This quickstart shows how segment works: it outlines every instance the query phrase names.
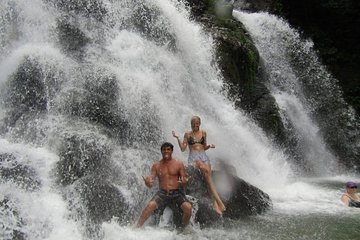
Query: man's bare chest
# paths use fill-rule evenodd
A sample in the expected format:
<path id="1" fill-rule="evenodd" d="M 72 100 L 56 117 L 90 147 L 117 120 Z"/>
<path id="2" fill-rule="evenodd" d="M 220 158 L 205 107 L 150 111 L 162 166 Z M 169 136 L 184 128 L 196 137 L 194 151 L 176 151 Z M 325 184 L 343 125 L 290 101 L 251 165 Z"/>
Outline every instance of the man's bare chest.
<path id="1" fill-rule="evenodd" d="M 163 164 L 159 166 L 157 172 L 159 176 L 159 177 L 168 176 L 178 176 L 179 174 L 179 168 L 175 166 L 168 164 Z"/>

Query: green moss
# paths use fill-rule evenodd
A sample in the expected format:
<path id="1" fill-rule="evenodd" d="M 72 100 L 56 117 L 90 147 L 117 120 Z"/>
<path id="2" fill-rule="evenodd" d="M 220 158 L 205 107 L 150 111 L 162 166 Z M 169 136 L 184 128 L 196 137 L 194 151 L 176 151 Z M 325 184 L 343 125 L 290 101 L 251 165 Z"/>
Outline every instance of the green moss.
<path id="1" fill-rule="evenodd" d="M 256 83 L 256 78 L 259 61 L 259 57 L 258 54 L 251 50 L 250 50 L 246 53 L 248 53 L 248 61 L 246 70 L 246 74 L 248 78 L 248 80 L 245 85 L 246 89 L 248 92 L 252 92 L 254 90 Z"/>
<path id="2" fill-rule="evenodd" d="M 225 3 L 226 15 L 218 15 L 216 9 L 219 0 L 188 0 L 189 5 L 191 6 L 194 17 L 204 24 L 209 30 L 215 33 L 214 35 L 217 43 L 216 50 L 216 56 L 225 81 L 229 85 L 230 95 L 232 95 L 236 98 L 246 95 L 251 96 L 254 90 L 256 85 L 259 61 L 259 54 L 243 24 L 234 18 L 231 14 L 232 6 Z"/>
<path id="3" fill-rule="evenodd" d="M 238 40 L 243 44 L 251 42 L 251 40 L 247 37 L 245 33 L 244 26 L 236 20 L 235 19 L 223 18 L 217 17 L 215 23 L 217 27 L 226 28 L 228 33 L 228 37 L 230 37 L 234 38 Z"/>
<path id="4" fill-rule="evenodd" d="M 255 87 L 259 61 L 259 56 L 257 50 L 248 35 L 243 25 L 238 21 L 232 18 L 215 17 L 214 22 L 217 29 L 220 29 L 221 35 L 218 42 L 217 53 L 218 58 L 225 77 L 232 84 L 236 85 L 241 88 L 241 92 L 247 94 L 251 94 L 251 92 Z"/>

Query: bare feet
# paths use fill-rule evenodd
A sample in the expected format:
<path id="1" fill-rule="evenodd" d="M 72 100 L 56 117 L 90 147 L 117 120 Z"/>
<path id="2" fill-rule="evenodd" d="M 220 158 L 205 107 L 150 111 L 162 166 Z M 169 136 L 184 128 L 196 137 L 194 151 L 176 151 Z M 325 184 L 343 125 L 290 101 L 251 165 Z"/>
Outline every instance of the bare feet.
<path id="1" fill-rule="evenodd" d="M 223 203 L 220 207 L 218 204 L 214 199 L 213 206 L 213 207 L 216 213 L 220 215 L 224 214 L 223 213 L 226 209 L 226 208 Z"/>

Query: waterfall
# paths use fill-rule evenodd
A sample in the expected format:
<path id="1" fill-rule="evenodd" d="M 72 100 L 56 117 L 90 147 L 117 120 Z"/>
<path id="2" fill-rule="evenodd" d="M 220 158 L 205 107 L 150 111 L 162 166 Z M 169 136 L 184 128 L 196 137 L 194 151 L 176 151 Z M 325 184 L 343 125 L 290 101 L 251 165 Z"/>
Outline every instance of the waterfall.
<path id="1" fill-rule="evenodd" d="M 234 11 L 233 16 L 244 24 L 252 37 L 263 61 L 268 78 L 267 85 L 276 102 L 279 107 L 281 116 L 286 128 L 291 132 L 297 142 L 297 147 L 303 160 L 300 164 L 307 170 L 311 171 L 317 175 L 328 175 L 338 171 L 338 158 L 324 139 L 324 135 L 331 131 L 341 133 L 341 128 L 347 127 L 339 125 L 334 127 L 333 122 L 340 122 L 340 118 L 353 119 L 354 114 L 344 101 L 336 80 L 331 76 L 320 62 L 313 47 L 313 41 L 302 39 L 299 33 L 283 20 L 268 13 L 247 13 L 239 11 Z M 338 141 L 344 141 L 340 137 L 336 136 Z M 354 125 L 348 121 L 347 126 Z"/>
<path id="2" fill-rule="evenodd" d="M 284 185 L 292 174 L 283 151 L 275 147 L 258 126 L 240 111 L 235 109 L 222 93 L 222 78 L 215 63 L 213 40 L 199 25 L 189 19 L 189 14 L 183 3 L 175 0 L 117 1 L 77 1 L 33 0 L 30 5 L 27 0 L 3 0 L 0 10 L 0 66 L 1 102 L 0 115 L 1 145 L 0 160 L 1 180 L 0 184 L 1 230 L 4 238 L 17 234 L 28 239 L 86 239 L 98 230 L 96 226 L 111 219 L 113 212 L 122 211 L 126 213 L 119 221 L 125 224 L 134 221 L 145 202 L 151 194 L 144 185 L 140 176 L 148 174 L 151 163 L 160 158 L 159 146 L 165 140 L 177 144 L 171 134 L 172 129 L 182 134 L 189 129 L 191 116 L 199 115 L 208 134 L 208 141 L 216 145 L 215 149 L 208 152 L 214 168 L 219 160 L 224 160 L 236 168 L 238 176 L 265 190 Z M 181 153 L 177 147 L 173 155 L 186 163 L 187 153 Z M 25 176 L 19 178 L 20 169 Z"/>

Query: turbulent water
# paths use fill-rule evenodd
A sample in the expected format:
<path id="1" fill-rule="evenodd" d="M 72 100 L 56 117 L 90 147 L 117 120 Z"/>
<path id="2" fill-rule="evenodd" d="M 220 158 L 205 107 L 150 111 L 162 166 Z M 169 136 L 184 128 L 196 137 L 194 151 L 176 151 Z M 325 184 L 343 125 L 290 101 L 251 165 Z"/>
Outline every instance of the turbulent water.
<path id="1" fill-rule="evenodd" d="M 251 35 L 264 62 L 269 74 L 269 87 L 272 94 L 275 98 L 276 102 L 280 109 L 283 121 L 288 128 L 293 128 L 299 139 L 302 151 L 304 154 L 303 159 L 308 160 L 307 164 L 314 168 L 317 174 L 328 171 L 331 172 L 335 170 L 335 164 L 336 158 L 325 145 L 316 122 L 311 118 L 312 106 L 311 99 L 304 95 L 304 90 L 305 86 L 302 82 L 303 75 L 310 75 L 311 79 L 316 77 L 317 81 L 313 80 L 313 85 L 318 85 L 325 89 L 327 85 L 335 85 L 329 79 L 322 66 L 319 64 L 313 51 L 311 53 L 312 45 L 312 41 L 303 41 L 297 32 L 291 28 L 288 24 L 275 16 L 265 13 L 249 14 L 235 11 L 234 16 L 244 23 L 249 30 Z M 295 63 L 302 67 L 301 72 L 297 72 L 293 62 L 296 58 L 296 54 L 299 55 L 299 61 Z M 317 66 L 314 71 L 306 68 L 306 63 L 310 66 Z M 323 167 L 327 164 L 327 168 Z"/>
<path id="2" fill-rule="evenodd" d="M 249 13 L 234 11 L 234 17 L 243 22 L 252 37 L 264 63 L 267 76 L 267 86 L 274 97 L 279 108 L 282 119 L 285 126 L 293 137 L 303 165 L 317 175 L 328 175 L 337 171 L 341 163 L 340 158 L 351 159 L 349 156 L 345 157 L 343 152 L 357 152 L 359 131 L 354 112 L 345 102 L 337 82 L 320 62 L 313 48 L 313 41 L 302 39 L 299 33 L 283 20 L 273 15 L 266 13 Z M 339 145 L 344 149 L 339 152 Z M 337 123 L 335 129 L 333 123 Z M 347 132 L 347 128 L 352 129 Z"/>
<path id="3" fill-rule="evenodd" d="M 222 93 L 222 77 L 214 63 L 213 40 L 199 25 L 189 19 L 188 9 L 179 1 L 164 0 L 126 1 L 71 1 L 33 0 L 30 5 L 27 0 L 3 0 L 0 9 L 0 80 L 1 87 L 0 210 L 0 238 L 5 239 L 190 239 L 264 239 L 266 235 L 270 239 L 320 239 L 335 239 L 336 232 L 329 236 L 323 224 L 317 229 L 311 227 L 313 220 L 308 215 L 329 223 L 340 216 L 355 223 L 358 212 L 349 210 L 339 203 L 341 185 L 349 176 L 315 179 L 296 179 L 290 167 L 291 156 L 286 156 L 283 149 L 274 146 L 259 127 L 232 105 Z M 159 158 L 159 146 L 164 140 L 176 143 L 171 134 L 172 130 L 182 133 L 190 128 L 189 120 L 194 114 L 202 117 L 202 127 L 208 131 L 208 141 L 217 147 L 208 152 L 214 168 L 221 159 L 235 166 L 238 176 L 270 194 L 275 208 L 265 215 L 203 229 L 192 223 L 192 234 L 179 234 L 167 226 L 156 228 L 148 226 L 138 231 L 131 228 L 152 192 L 144 186 L 140 175 L 148 174 L 150 164 Z M 316 144 L 320 146 L 320 153 L 314 153 L 311 157 L 325 156 L 333 160 L 331 152 L 323 145 L 321 137 L 312 136 L 309 148 Z M 282 102 L 283 93 L 277 92 L 278 86 L 272 84 L 278 105 L 284 110 L 290 102 Z M 316 124 L 296 125 L 299 135 L 317 128 Z M 114 200 L 114 189 L 119 190 L 125 207 Z M 176 147 L 174 155 L 186 163 L 186 153 L 181 153 Z M 304 100 L 293 98 L 297 109 L 308 107 L 297 102 Z M 302 224 L 311 228 L 309 232 L 301 232 Z M 316 166 L 323 167 L 327 164 L 321 158 Z M 113 218 L 112 214 L 117 211 L 125 214 Z M 298 233 L 284 234 L 295 229 Z M 310 122 L 310 114 L 303 117 Z M 348 238 L 358 233 L 355 229 Z M 258 223 L 265 226 L 259 230 Z M 359 180 L 355 175 L 352 180 Z"/>

